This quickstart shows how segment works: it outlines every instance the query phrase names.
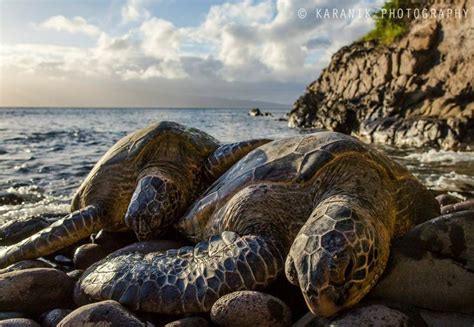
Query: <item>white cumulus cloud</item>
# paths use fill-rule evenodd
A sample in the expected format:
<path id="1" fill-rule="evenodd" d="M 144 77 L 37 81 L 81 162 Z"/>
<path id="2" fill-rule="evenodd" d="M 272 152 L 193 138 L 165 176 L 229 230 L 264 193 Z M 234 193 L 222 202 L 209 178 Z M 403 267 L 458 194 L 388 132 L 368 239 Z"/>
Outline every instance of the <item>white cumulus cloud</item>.
<path id="1" fill-rule="evenodd" d="M 87 22 L 87 20 L 82 17 L 78 16 L 71 18 L 67 18 L 61 15 L 57 15 L 59 16 L 54 16 L 41 23 L 40 27 L 47 29 L 50 29 L 58 31 L 64 31 L 70 33 L 81 33 L 92 36 L 100 35 L 100 30 L 95 26 Z"/>
<path id="2" fill-rule="evenodd" d="M 149 11 L 145 9 L 143 5 L 144 5 L 143 0 L 127 0 L 127 1 L 121 10 L 122 21 L 125 23 L 136 21 L 140 19 L 145 19 L 149 17 L 150 17 L 150 15 Z"/>

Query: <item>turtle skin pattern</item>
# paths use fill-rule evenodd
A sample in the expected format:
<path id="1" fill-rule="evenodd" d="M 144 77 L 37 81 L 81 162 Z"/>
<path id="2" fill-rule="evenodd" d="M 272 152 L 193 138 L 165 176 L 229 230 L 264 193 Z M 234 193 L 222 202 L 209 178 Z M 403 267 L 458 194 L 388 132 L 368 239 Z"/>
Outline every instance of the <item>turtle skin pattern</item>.
<path id="1" fill-rule="evenodd" d="M 200 130 L 172 122 L 163 121 L 149 125 L 126 136 L 113 145 L 96 164 L 77 191 L 72 202 L 70 214 L 32 236 L 26 235 L 25 239 L 0 251 L 0 269 L 21 260 L 31 259 L 47 255 L 66 247 L 102 229 L 113 230 L 132 229 L 139 240 L 147 240 L 155 238 L 167 231 L 176 220 L 183 215 L 190 204 L 210 185 L 235 162 L 254 148 L 269 142 L 266 138 L 221 145 L 215 138 Z"/>
<path id="2" fill-rule="evenodd" d="M 323 316 L 330 316 L 357 303 L 369 292 L 385 268 L 388 259 L 391 240 L 403 234 L 414 225 L 439 215 L 439 206 L 431 193 L 404 168 L 372 147 L 346 135 L 329 131 L 273 141 L 252 151 L 236 163 L 207 190 L 176 223 L 175 228 L 198 245 L 161 253 L 112 254 L 88 269 L 76 285 L 75 296 L 79 303 L 109 299 L 117 300 L 136 310 L 167 313 L 207 312 L 216 299 L 230 292 L 245 289 L 251 290 L 264 288 L 283 272 L 291 283 L 299 286 L 309 308 L 313 313 Z"/>
<path id="3" fill-rule="evenodd" d="M 158 307 L 160 313 L 171 314 L 210 311 L 212 304 L 220 297 L 234 290 L 247 289 L 263 289 L 280 274 L 284 258 L 278 248 L 255 236 L 240 237 L 234 232 L 225 232 L 220 235 L 212 236 L 208 242 L 200 242 L 194 247 L 183 247 L 177 250 L 169 250 L 163 253 L 132 253 L 117 257 L 106 264 L 99 263 L 92 267 L 96 273 L 90 274 L 82 280 L 83 289 L 76 289 L 76 301 L 80 304 L 88 303 L 91 299 L 112 298 L 134 310 L 155 312 Z M 124 266 L 130 267 L 125 271 Z"/>

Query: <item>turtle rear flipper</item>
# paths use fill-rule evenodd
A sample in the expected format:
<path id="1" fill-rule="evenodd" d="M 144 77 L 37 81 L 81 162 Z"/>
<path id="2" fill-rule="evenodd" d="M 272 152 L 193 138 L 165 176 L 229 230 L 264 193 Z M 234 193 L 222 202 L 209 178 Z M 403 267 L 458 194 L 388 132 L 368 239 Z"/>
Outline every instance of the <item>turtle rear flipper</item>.
<path id="1" fill-rule="evenodd" d="M 95 232 L 97 232 L 106 225 L 98 210 L 95 206 L 90 206 L 76 211 L 57 221 L 44 229 L 16 244 L 9 246 L 0 252 L 0 269 L 18 261 L 31 259 L 51 254 L 84 238 Z"/>
<path id="2" fill-rule="evenodd" d="M 189 246 L 160 253 L 143 254 L 139 253 L 111 255 L 90 267 L 83 275 L 75 287 L 75 302 L 80 305 L 93 301 L 112 299 L 117 301 L 133 310 L 171 314 L 178 314 L 196 312 L 208 312 L 213 304 L 219 297 L 237 290 L 265 288 L 283 269 L 283 254 L 275 243 L 261 236 L 246 235 L 241 237 L 233 232 L 224 231 L 219 235 L 215 235 L 193 247 Z"/>

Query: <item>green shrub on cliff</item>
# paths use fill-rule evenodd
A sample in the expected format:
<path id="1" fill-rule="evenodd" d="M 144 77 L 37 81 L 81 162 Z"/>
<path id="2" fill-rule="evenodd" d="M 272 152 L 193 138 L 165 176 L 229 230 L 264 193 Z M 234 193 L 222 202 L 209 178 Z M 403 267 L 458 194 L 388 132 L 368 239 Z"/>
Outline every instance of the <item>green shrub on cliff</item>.
<path id="1" fill-rule="evenodd" d="M 406 15 L 406 11 L 408 8 L 415 9 L 414 1 L 410 0 L 388 0 L 382 7 L 380 10 L 373 14 L 373 18 L 375 21 L 375 28 L 362 38 L 362 41 L 371 41 L 373 40 L 387 45 L 392 43 L 407 33 L 411 19 Z M 389 12 L 396 12 L 401 9 L 405 13 L 400 19 L 398 15 L 390 15 Z"/>

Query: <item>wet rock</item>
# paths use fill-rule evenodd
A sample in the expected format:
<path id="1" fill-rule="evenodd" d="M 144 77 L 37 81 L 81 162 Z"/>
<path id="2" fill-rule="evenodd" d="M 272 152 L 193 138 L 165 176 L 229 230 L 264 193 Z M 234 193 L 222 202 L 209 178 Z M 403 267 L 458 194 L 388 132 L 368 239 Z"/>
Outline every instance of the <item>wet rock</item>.
<path id="1" fill-rule="evenodd" d="M 76 281 L 78 281 L 84 272 L 84 270 L 80 269 L 76 269 L 66 273 L 71 278 Z"/>
<path id="2" fill-rule="evenodd" d="M 448 205 L 456 204 L 457 203 L 462 201 L 462 199 L 456 196 L 446 193 L 435 196 L 437 200 L 441 207 Z"/>
<path id="3" fill-rule="evenodd" d="M 330 327 L 363 326 L 377 326 L 381 327 L 398 326 L 412 326 L 413 324 L 408 316 L 399 311 L 380 304 L 366 306 L 359 308 L 353 309 L 346 313 L 330 321 Z"/>
<path id="4" fill-rule="evenodd" d="M 3 269 L 0 269 L 0 274 L 28 269 L 37 268 L 52 268 L 51 264 L 41 260 L 24 260 L 17 262 Z"/>
<path id="5" fill-rule="evenodd" d="M 211 318 L 213 322 L 219 325 L 230 326 L 291 326 L 291 311 L 285 303 L 276 297 L 264 293 L 253 291 L 238 291 L 226 295 L 217 300 L 212 307 L 211 312 Z"/>
<path id="6" fill-rule="evenodd" d="M 85 270 L 94 263 L 104 258 L 108 253 L 102 246 L 98 244 L 89 243 L 80 246 L 76 250 L 74 254 L 74 265 L 76 269 L 81 269 Z"/>
<path id="7" fill-rule="evenodd" d="M 10 311 L 8 312 L 0 312 L 0 321 L 9 319 L 18 318 L 24 318 L 25 316 L 24 314 L 20 312 Z"/>
<path id="8" fill-rule="evenodd" d="M 446 214 L 463 211 L 468 210 L 474 210 L 474 198 L 470 200 L 464 201 L 456 203 L 446 205 L 441 207 L 441 212 L 442 214 Z"/>
<path id="9" fill-rule="evenodd" d="M 41 323 L 42 327 L 56 327 L 62 319 L 63 320 L 70 312 L 71 314 L 72 310 L 64 309 L 55 309 L 44 313 L 41 318 Z"/>
<path id="10" fill-rule="evenodd" d="M 474 313 L 472 302 L 474 295 L 474 210 L 470 210 L 441 216 L 417 226 L 400 239 L 394 242 L 391 249 L 391 255 L 383 276 L 369 295 L 371 298 L 388 300 L 437 311 L 449 311 L 470 314 Z"/>
<path id="11" fill-rule="evenodd" d="M 146 324 L 151 327 L 152 326 L 164 326 L 169 323 L 182 319 L 182 315 L 165 315 L 157 313 L 145 312 L 136 312 L 134 313 L 138 318 L 138 319 Z"/>
<path id="12" fill-rule="evenodd" d="M 329 325 L 329 320 L 325 318 L 317 316 L 310 312 L 308 312 L 304 315 L 293 324 L 293 327 L 324 327 Z"/>
<path id="13" fill-rule="evenodd" d="M 4 246 L 14 244 L 49 226 L 51 222 L 42 216 L 36 216 L 25 219 L 21 219 L 7 222 L 0 227 L 0 245 Z"/>
<path id="14" fill-rule="evenodd" d="M 73 260 L 66 256 L 62 255 L 56 255 L 53 260 L 59 264 L 64 265 L 71 265 L 73 264 Z"/>
<path id="15" fill-rule="evenodd" d="M 466 327 L 470 327 L 474 326 L 474 315 L 466 315 L 454 313 L 446 312 L 438 312 L 425 310 L 421 310 L 420 313 L 422 317 L 429 327 L 443 327 L 447 326 Z"/>
<path id="16" fill-rule="evenodd" d="M 209 326 L 209 324 L 207 320 L 201 317 L 189 317 L 181 319 L 169 323 L 164 326 L 166 327 L 205 327 Z"/>
<path id="17" fill-rule="evenodd" d="M 130 326 L 145 326 L 145 324 L 143 323 L 130 312 L 116 301 L 108 300 L 83 306 L 75 310 L 66 316 L 58 325 L 60 327 L 92 325 L 101 325 L 113 327 Z"/>
<path id="18" fill-rule="evenodd" d="M 0 205 L 16 205 L 20 204 L 24 202 L 24 199 L 19 195 L 14 193 L 4 192 L 0 192 Z"/>
<path id="19" fill-rule="evenodd" d="M 109 253 L 110 253 L 133 243 L 137 242 L 136 237 L 133 232 L 129 231 L 121 232 L 113 232 L 109 231 L 101 230 L 98 234 L 93 237 L 92 243 L 96 243 L 100 245 Z"/>
<path id="20" fill-rule="evenodd" d="M 248 115 L 253 116 L 251 117 L 263 116 L 263 115 L 259 108 L 254 108 L 249 111 Z"/>
<path id="21" fill-rule="evenodd" d="M 42 326 L 33 320 L 24 318 L 15 318 L 13 319 L 9 319 L 0 321 L 0 327 L 40 327 Z"/>
<path id="22" fill-rule="evenodd" d="M 56 308 L 66 308 L 72 304 L 73 291 L 75 282 L 74 280 L 61 271 L 49 268 L 35 268 L 11 272 L 0 275 L 0 311 L 14 311 L 39 313 Z"/>
<path id="23" fill-rule="evenodd" d="M 265 287 L 265 292 L 277 298 L 281 299 L 285 299 L 285 303 L 290 309 L 292 313 L 293 319 L 297 319 L 304 315 L 308 311 L 307 306 L 303 296 L 301 292 L 300 288 L 294 285 L 289 282 L 285 275 L 281 275 L 283 276 L 278 277 L 276 281 L 272 283 L 266 288 Z"/>

